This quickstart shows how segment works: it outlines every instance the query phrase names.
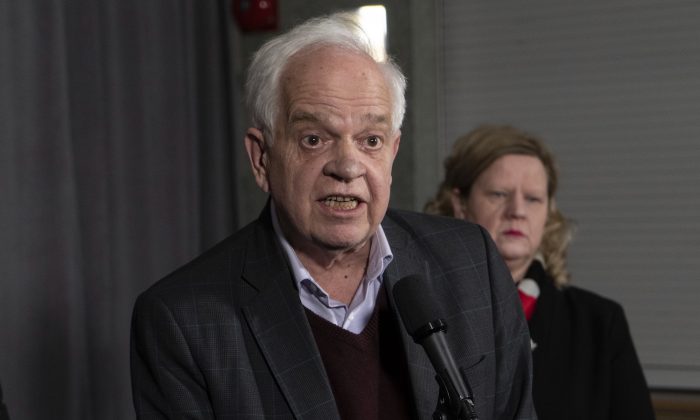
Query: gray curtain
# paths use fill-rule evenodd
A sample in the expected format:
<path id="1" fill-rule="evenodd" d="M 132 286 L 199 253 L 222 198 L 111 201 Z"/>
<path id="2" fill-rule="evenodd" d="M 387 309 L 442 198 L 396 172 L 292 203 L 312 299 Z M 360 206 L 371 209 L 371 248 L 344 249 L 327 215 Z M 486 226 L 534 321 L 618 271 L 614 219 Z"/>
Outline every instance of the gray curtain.
<path id="1" fill-rule="evenodd" d="M 133 419 L 129 372 L 129 321 L 136 294 L 232 231 L 235 223 L 233 182 L 231 57 L 232 21 L 226 0 L 0 0 L 0 382 L 11 419 Z"/>

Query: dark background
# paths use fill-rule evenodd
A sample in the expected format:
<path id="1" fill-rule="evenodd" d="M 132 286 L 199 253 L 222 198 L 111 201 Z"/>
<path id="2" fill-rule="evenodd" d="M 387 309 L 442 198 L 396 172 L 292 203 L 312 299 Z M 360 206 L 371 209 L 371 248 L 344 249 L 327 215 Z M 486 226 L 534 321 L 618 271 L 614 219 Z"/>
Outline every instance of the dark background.
<path id="1" fill-rule="evenodd" d="M 242 145 L 246 117 L 242 110 L 241 85 L 250 54 L 275 31 L 241 33 L 232 15 L 232 2 L 224 0 L 0 0 L 0 380 L 11 419 L 133 419 L 129 371 L 129 325 L 133 304 L 139 292 L 256 216 L 265 198 L 249 178 Z M 313 2 L 279 1 L 279 31 L 318 14 L 363 5 L 357 1 Z"/>
<path id="2" fill-rule="evenodd" d="M 151 284 L 257 216 L 266 198 L 252 181 L 242 141 L 247 119 L 242 104 L 242 83 L 250 55 L 276 31 L 242 32 L 232 16 L 232 0 L 0 0 L 0 382 L 12 419 L 133 419 L 129 372 L 129 323 L 135 297 Z M 654 380 L 658 384 L 683 385 L 682 394 L 657 386 L 654 403 L 673 418 L 700 417 L 697 376 L 697 292 L 700 248 L 697 218 L 697 179 L 700 64 L 697 43 L 685 43 L 696 36 L 700 10 L 692 0 L 630 0 L 572 7 L 550 0 L 496 4 L 435 0 L 391 0 L 382 2 L 388 10 L 388 48 L 408 77 L 407 106 L 400 151 L 394 166 L 391 206 L 419 211 L 441 178 L 443 160 L 455 135 L 481 122 L 512 122 L 545 137 L 563 164 L 559 205 L 578 221 L 579 230 L 571 254 L 575 283 L 617 299 L 625 305 L 645 370 L 669 373 Z M 279 31 L 319 14 L 362 6 L 369 2 L 353 0 L 277 0 Z M 639 202 L 658 208 L 659 224 L 638 222 L 644 214 Z M 623 259 L 647 264 L 634 273 L 619 263 Z M 604 190 L 600 185 L 618 186 L 622 192 Z M 624 227 L 634 233 L 628 238 L 618 232 Z M 671 338 L 657 340 L 657 330 Z M 676 360 L 690 360 L 681 369 Z"/>

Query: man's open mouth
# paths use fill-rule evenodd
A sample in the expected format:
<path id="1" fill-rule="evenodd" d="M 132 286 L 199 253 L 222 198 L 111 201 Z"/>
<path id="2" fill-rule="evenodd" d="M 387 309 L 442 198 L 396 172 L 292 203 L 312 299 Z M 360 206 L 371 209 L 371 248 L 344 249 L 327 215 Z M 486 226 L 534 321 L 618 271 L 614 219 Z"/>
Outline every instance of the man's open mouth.
<path id="1" fill-rule="evenodd" d="M 350 210 L 354 209 L 359 205 L 359 201 L 356 197 L 342 196 L 329 196 L 322 200 L 324 205 L 333 209 L 344 210 Z"/>

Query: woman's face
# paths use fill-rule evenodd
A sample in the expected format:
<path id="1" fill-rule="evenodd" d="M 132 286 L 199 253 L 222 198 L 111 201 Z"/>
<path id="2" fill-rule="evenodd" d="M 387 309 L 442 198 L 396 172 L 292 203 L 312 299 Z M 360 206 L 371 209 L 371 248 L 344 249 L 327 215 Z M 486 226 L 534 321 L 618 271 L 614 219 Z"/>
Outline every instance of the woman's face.
<path id="1" fill-rule="evenodd" d="M 453 206 L 456 216 L 482 225 L 491 235 L 510 270 L 515 280 L 520 280 L 532 261 L 541 243 L 549 207 L 547 186 L 548 182 L 545 169 L 541 161 L 533 156 L 512 154 L 503 156 L 496 160 L 476 179 L 466 200 L 458 196 L 458 191 L 453 192 Z"/>

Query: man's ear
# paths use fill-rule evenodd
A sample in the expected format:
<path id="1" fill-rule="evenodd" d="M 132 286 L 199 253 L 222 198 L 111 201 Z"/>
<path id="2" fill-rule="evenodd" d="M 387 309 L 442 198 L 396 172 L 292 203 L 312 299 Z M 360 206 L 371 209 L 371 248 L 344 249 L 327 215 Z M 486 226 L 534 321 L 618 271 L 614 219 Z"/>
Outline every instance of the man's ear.
<path id="1" fill-rule="evenodd" d="M 267 148 L 262 131 L 256 128 L 249 128 L 246 133 L 245 140 L 245 147 L 248 155 L 251 168 L 257 184 L 264 192 L 269 193 L 268 168 L 268 161 Z"/>
<path id="2" fill-rule="evenodd" d="M 398 131 L 396 138 L 393 145 L 393 158 L 395 159 L 396 156 L 398 152 L 401 138 L 401 133 L 402 132 Z"/>
<path id="3" fill-rule="evenodd" d="M 397 134 L 392 146 L 393 147 L 392 154 L 393 152 L 392 159 L 392 163 L 395 159 L 399 149 L 399 146 L 401 138 L 401 134 L 400 130 Z M 389 180 L 389 184 L 390 186 L 393 182 L 393 177 L 390 173 Z"/>

